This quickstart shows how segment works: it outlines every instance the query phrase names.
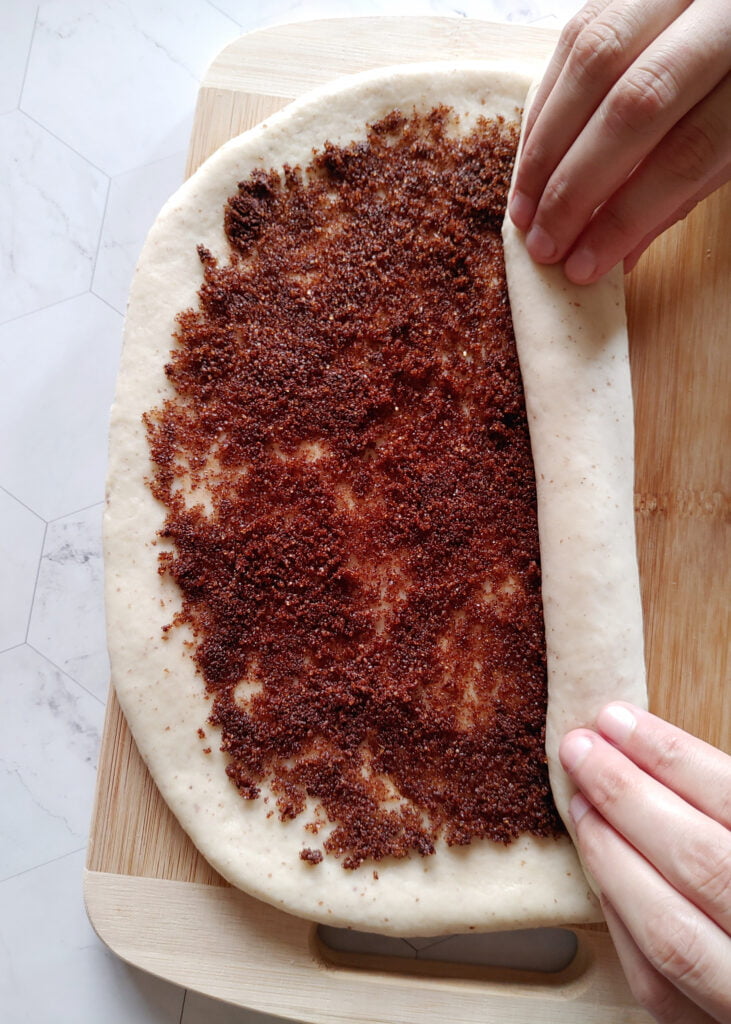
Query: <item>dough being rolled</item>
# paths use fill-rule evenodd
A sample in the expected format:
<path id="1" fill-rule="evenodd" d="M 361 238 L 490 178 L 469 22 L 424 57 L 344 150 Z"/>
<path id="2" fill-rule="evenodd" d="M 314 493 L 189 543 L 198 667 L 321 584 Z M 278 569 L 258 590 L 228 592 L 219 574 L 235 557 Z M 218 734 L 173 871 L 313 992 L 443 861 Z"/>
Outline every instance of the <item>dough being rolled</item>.
<path id="1" fill-rule="evenodd" d="M 202 278 L 199 244 L 224 261 L 228 252 L 222 212 L 237 183 L 254 169 L 306 164 L 326 140 L 340 146 L 363 137 L 365 126 L 396 108 L 426 112 L 440 103 L 458 110 L 465 131 L 478 115 L 518 120 L 534 70 L 478 62 L 418 65 L 368 72 L 322 88 L 220 149 L 166 204 L 148 237 L 132 285 L 117 394 L 112 416 L 107 510 L 105 520 L 106 595 L 113 683 L 134 738 L 165 800 L 202 854 L 231 883 L 282 909 L 314 920 L 395 935 L 427 935 L 598 920 L 600 914 L 569 840 L 523 837 L 506 846 L 480 840 L 462 848 L 440 844 L 435 855 L 368 864 L 346 872 L 333 856 L 312 867 L 298 856 L 311 839 L 299 818 L 282 823 L 261 799 L 245 803 L 225 773 L 227 759 L 214 740 L 207 749 L 197 736 L 209 713 L 204 686 L 185 645 L 193 639 L 184 627 L 164 632 L 181 603 L 174 584 L 158 575 L 159 532 L 166 515 L 146 484 L 152 468 L 142 416 L 174 394 L 164 372 L 179 311 L 195 307 Z M 519 237 L 506 225 L 506 257 L 537 472 L 549 667 L 549 754 L 558 806 L 565 812 L 567 787 L 555 765 L 556 738 L 569 725 L 589 723 L 599 706 L 610 697 L 639 698 L 642 687 L 642 640 L 632 518 L 632 416 L 621 283 L 616 276 L 575 294 L 558 271 L 539 271 L 527 260 Z"/>
<path id="2" fill-rule="evenodd" d="M 540 266 L 530 258 L 522 235 L 507 216 L 503 226 L 504 254 L 513 321 L 525 393 L 536 477 L 549 695 L 546 742 L 552 791 L 568 830 L 574 833 L 567 806 L 574 789 L 559 762 L 558 747 L 563 734 L 574 727 L 591 726 L 601 707 L 611 699 L 647 705 L 642 613 L 634 523 L 634 424 L 622 266 L 618 266 L 592 286 L 577 286 L 567 280 L 560 265 Z M 526 101 L 526 114 L 536 90 L 533 86 Z"/>

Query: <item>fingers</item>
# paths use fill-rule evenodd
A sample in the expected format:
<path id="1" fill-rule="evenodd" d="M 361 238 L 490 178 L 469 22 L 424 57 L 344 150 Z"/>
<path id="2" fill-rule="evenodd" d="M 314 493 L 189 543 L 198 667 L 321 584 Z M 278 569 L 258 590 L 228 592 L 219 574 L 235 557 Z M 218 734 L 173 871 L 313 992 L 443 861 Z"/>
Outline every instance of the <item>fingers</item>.
<path id="1" fill-rule="evenodd" d="M 572 799 L 572 810 L 580 849 L 588 869 L 600 887 L 604 898 L 615 908 L 621 908 L 622 923 L 634 944 L 656 972 L 717 1021 L 731 1021 L 731 992 L 727 983 L 731 973 L 731 939 L 719 926 L 675 890 L 636 849 L 595 810 L 589 805 L 580 793 Z M 667 1002 L 668 997 L 654 988 L 639 994 L 657 1020 L 673 1021 Z"/>
<path id="2" fill-rule="evenodd" d="M 652 228 L 624 258 L 624 270 L 627 274 L 633 269 L 644 252 L 654 240 L 667 229 L 690 213 L 698 203 L 711 194 L 731 178 L 731 163 L 720 170 L 716 175 L 712 177 L 688 200 L 663 221 L 654 224 Z"/>
<path id="3" fill-rule="evenodd" d="M 602 710 L 597 719 L 597 729 L 640 768 L 693 806 L 725 827 L 731 830 L 731 757 L 714 747 L 644 710 L 624 702 L 613 702 Z"/>
<path id="4" fill-rule="evenodd" d="M 697 0 L 660 35 L 650 49 L 642 54 L 608 93 L 576 141 L 560 161 L 548 180 L 526 239 L 527 250 L 540 262 L 555 262 L 562 260 L 596 209 L 619 188 L 632 171 L 688 111 L 713 89 L 728 69 L 728 49 L 714 54 L 705 17 L 700 17 L 705 0 Z M 700 66 L 689 56 L 690 52 L 704 53 Z M 536 147 L 537 125 L 527 146 Z M 718 0 L 707 0 L 707 6 L 714 6 Z"/>
<path id="5" fill-rule="evenodd" d="M 575 258 L 567 264 L 567 275 L 577 283 L 589 283 L 626 256 L 636 260 L 661 223 L 669 224 L 689 210 L 722 171 L 729 144 L 727 91 L 716 91 L 731 69 L 731 11 L 726 0 L 598 0 L 584 9 L 565 31 L 530 111 L 509 208 L 511 218 L 526 235 L 527 249 L 539 263 L 562 262 L 573 249 Z"/>
<path id="6" fill-rule="evenodd" d="M 648 0 L 643 9 L 641 22 L 637 17 L 637 7 L 626 0 L 605 1 L 587 4 L 565 28 L 530 110 L 525 130 L 525 141 L 510 210 L 517 227 L 528 230 L 538 202 L 551 174 L 610 89 L 650 42 L 687 7 L 690 0 Z M 540 129 L 531 138 L 531 131 L 540 114 Z"/>
<path id="7" fill-rule="evenodd" d="M 578 239 L 565 264 L 566 277 L 578 284 L 592 283 L 619 261 L 632 254 L 633 264 L 656 235 L 689 212 L 697 203 L 731 176 L 731 73 L 712 92 L 674 127 L 614 195 L 602 206 Z"/>
<path id="8" fill-rule="evenodd" d="M 714 1020 L 684 995 L 666 978 L 652 966 L 625 926 L 620 916 L 606 899 L 601 899 L 602 906 L 607 924 L 621 964 L 631 990 L 638 1003 L 650 1012 L 658 1024 L 715 1024 Z"/>
<path id="9" fill-rule="evenodd" d="M 565 26 L 529 110 L 524 130 L 524 138 L 527 139 L 538 116 L 555 85 L 580 33 L 604 10 L 610 6 L 611 0 L 590 0 Z"/>
<path id="10" fill-rule="evenodd" d="M 576 784 L 591 803 L 631 845 L 648 859 L 671 885 L 727 931 L 731 932 L 731 835 L 725 827 L 688 804 L 678 795 L 643 771 L 619 751 L 593 732 L 578 730 L 568 735 L 561 747 L 561 759 Z"/>

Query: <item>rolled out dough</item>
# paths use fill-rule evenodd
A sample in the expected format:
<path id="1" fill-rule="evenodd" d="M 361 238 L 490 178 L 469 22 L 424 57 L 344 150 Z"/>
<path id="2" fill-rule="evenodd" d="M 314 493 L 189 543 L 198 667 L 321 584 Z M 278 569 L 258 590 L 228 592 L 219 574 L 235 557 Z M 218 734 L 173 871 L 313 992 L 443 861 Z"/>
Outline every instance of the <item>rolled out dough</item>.
<path id="1" fill-rule="evenodd" d="M 255 168 L 305 164 L 327 139 L 338 146 L 364 136 L 366 125 L 396 108 L 424 111 L 442 103 L 457 109 L 466 130 L 477 115 L 519 119 L 535 69 L 480 62 L 413 65 L 365 73 L 326 86 L 219 149 L 165 205 L 149 235 L 133 281 L 126 323 L 124 349 L 112 419 L 105 535 L 106 595 L 113 684 L 137 745 L 165 800 L 202 854 L 229 882 L 286 911 L 325 923 L 402 936 L 427 935 L 593 921 L 602 916 L 569 839 L 541 840 L 526 836 L 506 847 L 481 840 L 461 849 L 440 845 L 435 855 L 381 863 L 375 879 L 372 863 L 348 872 L 329 856 L 314 870 L 297 856 L 307 839 L 300 818 L 282 824 L 260 800 L 245 802 L 225 775 L 225 756 L 215 747 L 206 755 L 196 733 L 209 714 L 203 684 L 185 647 L 185 628 L 161 636 L 180 604 L 174 585 L 157 574 L 157 534 L 165 515 L 145 484 L 151 469 L 142 415 L 171 394 L 163 369 L 170 352 L 176 313 L 195 305 L 203 274 L 195 247 L 202 242 L 215 256 L 227 256 L 221 211 L 239 181 Z M 602 703 L 613 696 L 641 700 L 644 692 L 641 620 L 632 513 L 632 411 L 621 278 L 616 275 L 586 289 L 570 289 L 559 270 L 534 268 L 512 226 L 505 224 L 505 253 L 537 474 L 549 669 L 548 750 L 557 805 L 564 816 L 569 789 L 556 762 L 556 744 L 566 727 L 589 723 Z"/>

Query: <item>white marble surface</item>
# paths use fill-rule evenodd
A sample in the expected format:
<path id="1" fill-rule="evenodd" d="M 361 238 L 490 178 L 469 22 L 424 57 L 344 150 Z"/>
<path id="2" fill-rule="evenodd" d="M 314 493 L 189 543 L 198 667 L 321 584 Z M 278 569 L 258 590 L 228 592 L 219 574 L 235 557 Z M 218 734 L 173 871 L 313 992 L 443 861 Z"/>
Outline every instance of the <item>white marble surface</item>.
<path id="1" fill-rule="evenodd" d="M 467 16 L 560 27 L 579 6 L 578 0 L 161 0 L 0 0 L 0 548 L 2 571 L 0 587 L 0 807 L 0 1019 L 6 1024 L 256 1024 L 272 1018 L 210 1001 L 122 964 L 98 941 L 85 916 L 81 895 L 81 878 L 108 679 L 101 586 L 100 522 L 104 490 L 107 416 L 114 385 L 127 287 L 143 238 L 161 203 L 180 183 L 199 81 L 216 53 L 239 34 L 265 25 L 325 16 L 395 14 Z M 469 960 L 476 950 L 459 937 L 440 941 L 440 955 Z M 435 943 L 399 944 L 401 954 L 418 955 Z"/>

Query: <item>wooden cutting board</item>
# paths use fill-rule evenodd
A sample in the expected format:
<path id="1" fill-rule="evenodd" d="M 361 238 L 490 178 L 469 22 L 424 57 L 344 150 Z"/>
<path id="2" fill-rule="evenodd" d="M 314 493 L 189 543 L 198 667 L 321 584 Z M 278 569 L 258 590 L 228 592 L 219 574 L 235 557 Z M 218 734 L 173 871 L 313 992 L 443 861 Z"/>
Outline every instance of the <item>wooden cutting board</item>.
<path id="1" fill-rule="evenodd" d="M 324 946 L 314 925 L 278 911 L 228 886 L 201 858 L 162 801 L 139 757 L 113 693 L 108 704 L 85 877 L 85 897 L 90 920 L 103 940 L 123 959 L 172 981 L 235 1004 L 306 1022 L 432 1022 L 455 1021 L 556 1022 L 638 1022 L 650 1019 L 634 1005 L 603 926 L 575 928 L 579 953 L 562 973 L 550 975 L 484 967 L 336 952 Z M 658 240 L 628 280 L 628 306 L 637 429 L 636 514 L 652 710 L 731 752 L 731 691 L 728 686 L 729 485 L 726 450 L 731 436 L 728 399 L 731 380 L 731 186 L 705 201 L 689 218 Z M 267 29 L 237 39 L 216 58 L 201 87 L 190 148 L 188 174 L 227 139 L 255 124 L 313 86 L 337 76 L 382 65 L 459 57 L 544 59 L 555 46 L 555 32 L 457 19 L 423 18 L 374 18 L 319 21 Z"/>

